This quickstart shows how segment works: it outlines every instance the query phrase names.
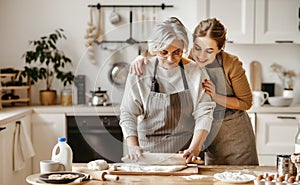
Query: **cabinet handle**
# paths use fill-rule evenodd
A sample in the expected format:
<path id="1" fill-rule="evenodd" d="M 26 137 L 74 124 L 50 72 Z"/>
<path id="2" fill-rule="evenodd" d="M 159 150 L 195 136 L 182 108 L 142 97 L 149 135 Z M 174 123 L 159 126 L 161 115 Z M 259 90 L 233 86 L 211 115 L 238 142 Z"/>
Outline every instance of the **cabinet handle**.
<path id="1" fill-rule="evenodd" d="M 227 39 L 226 43 L 234 43 L 234 41 L 228 40 Z"/>
<path id="2" fill-rule="evenodd" d="M 296 119 L 296 117 L 286 116 L 277 116 L 278 119 Z"/>
<path id="3" fill-rule="evenodd" d="M 280 41 L 275 41 L 275 43 L 294 43 L 294 41 L 288 40 L 284 40 Z"/>
<path id="4" fill-rule="evenodd" d="M 7 128 L 5 127 L 0 127 L 0 131 L 5 130 Z"/>

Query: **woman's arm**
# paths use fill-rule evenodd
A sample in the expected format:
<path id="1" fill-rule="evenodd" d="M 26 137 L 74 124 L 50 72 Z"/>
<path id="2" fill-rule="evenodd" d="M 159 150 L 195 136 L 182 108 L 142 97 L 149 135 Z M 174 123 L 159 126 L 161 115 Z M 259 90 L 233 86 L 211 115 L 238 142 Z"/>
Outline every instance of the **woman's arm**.
<path id="1" fill-rule="evenodd" d="M 183 151 L 183 157 L 187 158 L 186 159 L 186 163 L 192 162 L 192 161 L 196 160 L 199 155 L 203 144 L 208 135 L 208 131 L 203 129 L 195 131 L 193 136 L 192 141 L 188 149 Z"/>
<path id="2" fill-rule="evenodd" d="M 132 160 L 138 160 L 140 156 L 141 156 L 143 152 L 142 148 L 140 148 L 138 140 L 138 137 L 136 136 L 130 136 L 126 138 L 126 141 L 128 149 L 128 153 L 127 158 L 131 159 Z"/>
<path id="3" fill-rule="evenodd" d="M 223 62 L 225 75 L 228 78 L 227 81 L 231 86 L 233 90 L 234 94 L 234 97 L 225 96 L 220 94 L 217 94 L 215 90 L 215 86 L 212 81 L 206 81 L 203 83 L 203 87 L 204 87 L 207 94 L 210 95 L 215 102 L 227 108 L 239 110 L 248 110 L 252 105 L 252 93 L 247 78 L 245 74 L 245 70 L 243 69 L 242 64 L 238 59 L 239 58 L 230 56 L 232 57 L 225 56 Z"/>
<path id="4" fill-rule="evenodd" d="M 139 147 L 138 137 L 137 124 L 137 117 L 142 114 L 143 114 L 144 110 L 143 109 L 143 104 L 141 96 L 142 92 L 138 90 L 141 89 L 137 87 L 141 84 L 138 83 L 144 84 L 140 82 L 140 80 L 136 76 L 129 74 L 128 74 L 123 97 L 120 107 L 120 119 L 119 123 L 121 127 L 123 135 L 126 140 L 128 151 L 127 159 L 128 158 L 133 160 L 137 160 L 140 157 L 143 150 Z"/>

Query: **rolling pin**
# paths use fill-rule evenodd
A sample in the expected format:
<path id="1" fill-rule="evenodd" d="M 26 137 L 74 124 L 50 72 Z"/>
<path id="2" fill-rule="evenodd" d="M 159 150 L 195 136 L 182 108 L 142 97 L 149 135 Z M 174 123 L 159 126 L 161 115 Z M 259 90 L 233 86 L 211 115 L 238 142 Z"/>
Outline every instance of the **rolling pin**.
<path id="1" fill-rule="evenodd" d="M 107 181 L 105 180 L 113 181 L 117 181 L 119 180 L 119 176 L 117 175 L 113 175 L 109 174 L 109 171 L 105 170 L 99 171 L 101 170 L 92 170 L 85 168 L 77 168 L 79 169 L 75 169 L 74 171 L 88 174 L 92 177 L 90 178 L 94 180 Z"/>
<path id="2" fill-rule="evenodd" d="M 90 171 L 88 174 L 92 176 L 92 179 L 96 180 L 107 181 L 105 180 L 113 181 L 117 181 L 119 180 L 119 176 L 117 175 L 112 175 L 107 172 L 109 171 Z"/>
<path id="3" fill-rule="evenodd" d="M 146 165 L 186 165 L 186 160 L 183 156 L 183 154 L 167 153 L 143 153 L 141 157 L 137 161 L 129 159 L 127 156 L 123 157 L 121 160 L 126 163 L 134 163 Z M 204 164 L 204 161 L 199 158 L 199 159 L 189 163 L 196 164 Z"/>

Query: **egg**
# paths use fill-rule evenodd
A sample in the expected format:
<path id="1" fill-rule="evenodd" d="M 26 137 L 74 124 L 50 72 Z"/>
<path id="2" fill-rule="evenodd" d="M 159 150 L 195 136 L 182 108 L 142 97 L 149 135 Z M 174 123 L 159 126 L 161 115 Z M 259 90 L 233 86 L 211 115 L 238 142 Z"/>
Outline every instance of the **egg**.
<path id="1" fill-rule="evenodd" d="M 280 176 L 275 180 L 278 182 L 283 182 L 284 180 L 284 176 Z"/>
<path id="2" fill-rule="evenodd" d="M 269 176 L 265 179 L 268 181 L 272 181 L 274 178 L 274 176 Z"/>
<path id="3" fill-rule="evenodd" d="M 291 176 L 290 178 L 289 176 L 288 182 L 290 183 L 294 183 L 295 181 L 295 176 Z"/>
<path id="4" fill-rule="evenodd" d="M 262 180 L 263 179 L 263 175 L 258 175 L 256 178 L 256 180 Z"/>

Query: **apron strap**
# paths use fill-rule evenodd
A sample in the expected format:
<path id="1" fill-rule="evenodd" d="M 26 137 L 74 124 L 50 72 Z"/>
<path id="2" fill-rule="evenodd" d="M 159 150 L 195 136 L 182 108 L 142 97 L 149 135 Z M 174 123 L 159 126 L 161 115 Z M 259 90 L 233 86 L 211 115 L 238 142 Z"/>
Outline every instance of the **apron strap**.
<path id="1" fill-rule="evenodd" d="M 182 60 L 180 60 L 179 65 L 181 70 L 179 71 L 181 71 L 181 75 L 183 80 L 184 89 L 186 90 L 189 89 L 185 74 L 184 70 L 184 66 L 182 62 Z"/>
<path id="2" fill-rule="evenodd" d="M 159 62 L 157 58 L 156 57 L 154 71 L 154 75 L 152 79 L 151 91 L 158 92 L 159 92 L 159 83 L 158 83 L 156 78 L 157 70 L 158 62 Z M 184 89 L 187 90 L 189 89 L 185 74 L 184 70 L 184 66 L 182 62 L 182 60 L 180 60 L 179 64 L 182 78 L 183 80 Z"/>
<path id="3" fill-rule="evenodd" d="M 152 79 L 151 90 L 151 91 L 155 92 L 159 92 L 159 83 L 157 81 L 156 77 L 158 62 L 159 62 L 157 58 L 156 57 L 154 71 L 154 75 Z"/>

